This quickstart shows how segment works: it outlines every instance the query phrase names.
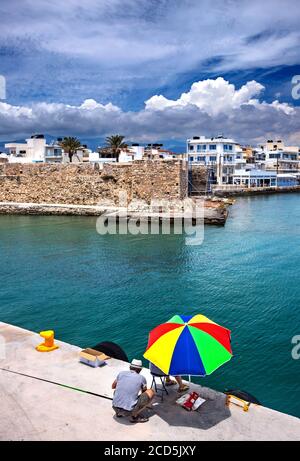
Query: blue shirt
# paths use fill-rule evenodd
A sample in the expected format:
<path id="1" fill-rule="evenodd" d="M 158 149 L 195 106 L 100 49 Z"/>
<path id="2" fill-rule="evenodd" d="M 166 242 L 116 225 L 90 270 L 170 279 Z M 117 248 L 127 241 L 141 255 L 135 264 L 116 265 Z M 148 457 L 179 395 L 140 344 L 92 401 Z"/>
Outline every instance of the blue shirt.
<path id="1" fill-rule="evenodd" d="M 139 393 L 142 389 L 147 383 L 145 377 L 131 370 L 123 371 L 119 373 L 116 379 L 117 383 L 112 404 L 113 406 L 129 411 L 133 409 L 137 402 Z"/>

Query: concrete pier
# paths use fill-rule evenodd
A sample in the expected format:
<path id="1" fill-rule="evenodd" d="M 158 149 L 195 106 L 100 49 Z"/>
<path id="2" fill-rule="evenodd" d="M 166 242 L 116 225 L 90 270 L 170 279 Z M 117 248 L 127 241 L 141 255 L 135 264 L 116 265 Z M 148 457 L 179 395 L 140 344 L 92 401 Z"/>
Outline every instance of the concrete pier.
<path id="1" fill-rule="evenodd" d="M 228 408 L 225 404 L 225 395 L 210 389 L 192 384 L 191 389 L 197 391 L 206 401 L 199 411 L 189 413 L 174 403 L 178 396 L 175 386 L 170 387 L 169 395 L 162 400 L 157 397 L 149 414 L 149 422 L 142 424 L 132 424 L 125 418 L 115 418 L 111 405 L 112 392 L 111 385 L 119 371 L 128 369 L 128 363 L 109 358 L 105 367 L 95 369 L 79 363 L 79 347 L 58 341 L 59 349 L 48 353 L 38 353 L 35 348 L 41 341 L 40 336 L 36 333 L 0 322 L 0 440 L 92 440 L 121 441 L 144 440 L 148 441 L 223 440 L 300 440 L 300 419 L 260 406 L 251 405 L 247 413 L 232 403 Z M 146 368 L 141 371 L 150 386 L 152 378 Z"/>
<path id="2" fill-rule="evenodd" d="M 287 193 L 291 193 L 300 192 L 300 185 L 294 186 L 288 186 L 256 187 L 246 187 L 231 185 L 225 185 L 221 186 L 215 185 L 212 189 L 213 196 L 221 198 L 224 197 L 248 196 L 263 195 L 272 194 Z"/>

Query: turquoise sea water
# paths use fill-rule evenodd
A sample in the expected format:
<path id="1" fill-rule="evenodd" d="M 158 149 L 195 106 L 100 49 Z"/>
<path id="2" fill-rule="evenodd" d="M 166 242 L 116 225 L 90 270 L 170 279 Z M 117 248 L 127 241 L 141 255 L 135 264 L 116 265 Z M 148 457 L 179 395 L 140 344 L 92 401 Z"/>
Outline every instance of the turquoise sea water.
<path id="1" fill-rule="evenodd" d="M 300 335 L 300 196 L 294 193 L 253 198 L 240 198 L 230 210 L 230 216 L 225 228 L 206 226 L 204 243 L 200 246 L 186 246 L 183 236 L 137 236 L 97 235 L 95 228 L 95 218 L 77 217 L 38 217 L 0 216 L 0 320 L 37 331 L 53 327 L 58 338 L 82 346 L 88 346 L 104 340 L 114 341 L 122 346 L 130 358 L 140 358 L 146 345 L 149 330 L 177 313 L 189 314 L 201 313 L 232 330 L 233 359 L 210 376 L 199 380 L 202 384 L 222 390 L 226 388 L 241 388 L 254 394 L 265 405 L 300 417 L 299 378 L 300 360 L 293 360 L 291 354 L 292 347 L 291 340 L 294 335 Z"/>

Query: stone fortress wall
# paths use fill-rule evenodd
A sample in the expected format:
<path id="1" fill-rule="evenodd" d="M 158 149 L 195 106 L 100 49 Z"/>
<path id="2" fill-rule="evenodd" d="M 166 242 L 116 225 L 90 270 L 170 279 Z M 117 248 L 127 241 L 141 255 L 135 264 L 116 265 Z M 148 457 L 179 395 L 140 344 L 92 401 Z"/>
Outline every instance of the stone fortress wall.
<path id="1" fill-rule="evenodd" d="M 37 203 L 87 205 L 96 205 L 102 201 L 109 200 L 119 204 L 119 192 L 126 192 L 129 201 L 136 199 L 145 201 L 149 204 L 152 199 L 185 199 L 188 194 L 188 173 L 186 163 L 181 160 L 155 161 L 142 160 L 129 164 L 104 164 L 102 169 L 99 165 L 87 164 L 0 164 L 0 202 Z"/>

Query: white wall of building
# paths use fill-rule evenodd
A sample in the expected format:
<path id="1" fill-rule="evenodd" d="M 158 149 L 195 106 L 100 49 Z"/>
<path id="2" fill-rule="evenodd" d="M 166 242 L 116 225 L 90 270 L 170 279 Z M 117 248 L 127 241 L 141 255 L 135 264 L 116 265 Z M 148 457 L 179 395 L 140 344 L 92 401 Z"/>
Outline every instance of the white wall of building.
<path id="1" fill-rule="evenodd" d="M 204 165 L 208 167 L 211 167 L 216 170 L 217 180 L 218 184 L 229 183 L 232 181 L 232 175 L 235 169 L 244 167 L 246 165 L 246 161 L 243 157 L 243 153 L 241 147 L 233 139 L 222 137 L 206 138 L 204 135 L 199 137 L 195 137 L 187 140 L 187 154 L 189 163 L 192 164 Z"/>
<path id="2" fill-rule="evenodd" d="M 9 154 L 8 159 L 9 163 L 27 163 L 50 162 L 62 162 L 62 149 L 57 145 L 51 145 L 47 144 L 45 138 L 33 138 L 35 137 L 26 139 L 26 143 L 9 143 L 5 144 L 5 148 L 7 149 Z"/>
<path id="3" fill-rule="evenodd" d="M 289 173 L 293 173 L 299 170 L 300 166 L 300 160 L 299 147 L 295 146 L 286 146 L 282 140 L 272 141 L 274 140 L 270 140 L 263 144 L 258 146 L 257 151 L 257 158 L 262 162 L 263 166 L 266 170 L 275 170 L 281 172 Z"/>
<path id="4" fill-rule="evenodd" d="M 90 152 L 89 155 L 89 162 L 94 163 L 107 163 L 116 162 L 116 159 L 114 158 L 105 158 L 100 156 L 99 152 Z"/>

